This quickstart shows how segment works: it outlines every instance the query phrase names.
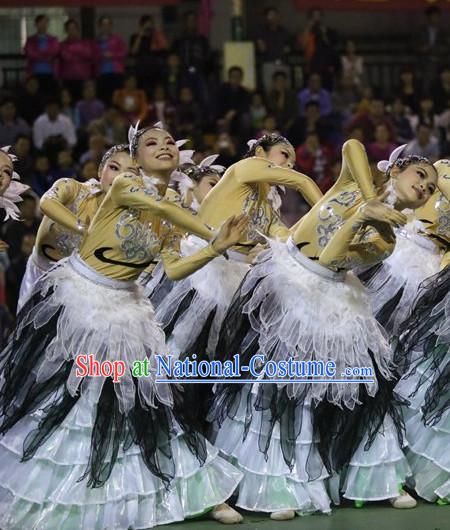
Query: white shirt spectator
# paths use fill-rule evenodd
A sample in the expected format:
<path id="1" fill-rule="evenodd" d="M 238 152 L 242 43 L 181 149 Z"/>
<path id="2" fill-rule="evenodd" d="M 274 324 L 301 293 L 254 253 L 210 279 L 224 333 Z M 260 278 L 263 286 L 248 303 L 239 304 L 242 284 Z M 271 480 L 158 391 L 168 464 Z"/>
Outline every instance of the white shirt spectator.
<path id="1" fill-rule="evenodd" d="M 33 139 L 35 147 L 40 150 L 48 137 L 61 135 L 65 138 L 70 148 L 74 147 L 77 141 L 75 127 L 71 119 L 66 115 L 59 113 L 54 121 L 50 119 L 47 113 L 44 113 L 35 120 L 33 127 Z"/>

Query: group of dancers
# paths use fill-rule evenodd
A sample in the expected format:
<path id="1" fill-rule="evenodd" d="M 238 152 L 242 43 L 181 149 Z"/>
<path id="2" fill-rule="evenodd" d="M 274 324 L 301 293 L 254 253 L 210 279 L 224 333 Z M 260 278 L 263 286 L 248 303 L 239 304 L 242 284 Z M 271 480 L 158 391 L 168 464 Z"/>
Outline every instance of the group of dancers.
<path id="1" fill-rule="evenodd" d="M 450 161 L 403 155 L 401 146 L 372 173 L 363 144 L 349 139 L 342 148 L 342 170 L 335 184 L 324 196 L 311 178 L 294 170 L 296 151 L 287 139 L 275 133 L 250 142 L 246 157 L 225 170 L 210 156 L 197 165 L 161 124 L 130 128 L 129 144 L 113 146 L 102 159 L 96 180 L 81 183 L 72 179 L 58 180 L 40 201 L 43 217 L 21 288 L 16 326 L 0 358 L 0 529 L 144 529 L 205 514 L 220 523 L 231 524 L 244 520 L 238 509 L 266 513 L 279 522 L 300 515 L 329 512 L 343 497 L 362 507 L 366 502 L 388 500 L 394 508 L 414 508 L 417 496 L 442 505 L 450 503 L 450 345 Z M 156 356 L 226 361 L 238 353 L 243 364 L 257 354 L 266 361 L 334 361 L 337 376 L 326 381 L 259 378 L 211 385 L 172 383 L 156 376 Z M 0 151 L 0 206 L 17 219 L 20 195 L 25 189 L 12 169 L 15 160 L 6 148 Z M 79 376 L 75 359 L 89 353 L 97 362 L 123 361 L 127 369 L 117 384 L 108 376 Z M 311 208 L 293 227 L 284 226 L 279 214 L 283 187 L 295 189 Z M 348 367 L 370 369 L 372 378 L 353 383 L 340 377 Z M 148 359 L 150 370 L 145 378 L 133 375 L 133 363 Z"/>

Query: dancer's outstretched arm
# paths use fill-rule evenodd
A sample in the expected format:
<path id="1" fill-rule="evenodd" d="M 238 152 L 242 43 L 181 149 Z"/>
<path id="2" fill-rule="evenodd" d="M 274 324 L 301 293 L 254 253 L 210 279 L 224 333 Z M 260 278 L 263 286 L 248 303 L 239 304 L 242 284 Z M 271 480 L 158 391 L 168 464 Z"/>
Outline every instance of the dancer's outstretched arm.
<path id="1" fill-rule="evenodd" d="M 214 232 L 207 227 L 200 219 L 188 211 L 165 199 L 161 199 L 157 194 L 145 186 L 140 177 L 132 174 L 123 174 L 116 177 L 111 188 L 111 199 L 116 206 L 121 206 L 150 211 L 155 215 L 169 221 L 178 227 L 190 233 L 197 235 L 202 238 L 209 241 L 214 237 Z"/>
<path id="2" fill-rule="evenodd" d="M 80 185 L 73 179 L 67 178 L 56 181 L 52 187 L 41 197 L 40 204 L 41 211 L 53 221 L 58 224 L 74 232 L 80 233 L 84 233 L 85 228 L 79 224 L 77 216 L 64 205 L 73 201 L 76 197 Z"/>
<path id="3" fill-rule="evenodd" d="M 390 226 L 401 226 L 407 223 L 406 215 L 390 209 L 389 222 L 379 206 L 378 201 L 369 201 L 344 223 L 335 233 L 321 253 L 319 259 L 319 263 L 329 268 L 350 270 L 357 266 L 374 264 L 380 261 L 391 253 L 395 244 L 395 237 Z"/>
<path id="4" fill-rule="evenodd" d="M 352 139 L 345 142 L 342 148 L 342 172 L 349 172 L 352 178 L 357 184 L 365 201 L 368 201 L 376 198 L 376 192 L 372 173 L 365 148 L 363 144 L 357 140 Z"/>
<path id="5" fill-rule="evenodd" d="M 244 215 L 239 216 L 233 216 L 223 223 L 214 239 L 209 245 L 192 255 L 188 256 L 182 257 L 181 252 L 180 245 L 183 235 L 180 230 L 175 230 L 169 234 L 163 244 L 163 248 L 161 254 L 165 271 L 169 279 L 174 280 L 179 280 L 184 278 L 197 271 L 213 259 L 224 253 L 228 249 L 235 245 L 240 239 L 244 238 L 244 234 L 248 227 L 248 218 Z"/>
<path id="6" fill-rule="evenodd" d="M 322 193 L 314 181 L 309 177 L 292 169 L 275 166 L 268 159 L 257 157 L 252 157 L 242 161 L 235 166 L 234 170 L 237 181 L 243 184 L 250 184 L 266 183 L 272 185 L 283 185 L 297 190 L 311 206 L 321 199 Z"/>

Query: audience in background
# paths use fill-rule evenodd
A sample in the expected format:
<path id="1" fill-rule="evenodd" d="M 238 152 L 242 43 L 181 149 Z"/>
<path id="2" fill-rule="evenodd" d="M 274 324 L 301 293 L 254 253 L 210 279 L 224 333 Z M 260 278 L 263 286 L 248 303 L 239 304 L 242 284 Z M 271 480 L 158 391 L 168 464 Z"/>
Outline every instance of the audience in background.
<path id="1" fill-rule="evenodd" d="M 179 138 L 188 138 L 198 161 L 214 152 L 219 154 L 218 163 L 227 166 L 242 158 L 248 139 L 279 131 L 295 146 L 298 169 L 312 177 L 325 193 L 340 173 L 340 150 L 345 139 L 354 138 L 364 143 L 374 172 L 378 160 L 387 159 L 396 145 L 407 143 L 406 153 L 422 154 L 432 159 L 450 158 L 450 68 L 448 34 L 438 7 L 430 6 L 426 12 L 426 25 L 416 32 L 415 47 L 417 59 L 392 69 L 393 78 L 387 86 L 381 74 L 376 85 L 373 81 L 373 67 L 360 50 L 367 49 L 367 42 L 345 35 L 340 36 L 324 22 L 324 15 L 320 9 L 311 10 L 296 42 L 287 31 L 278 5 L 261 9 L 262 22 L 254 40 L 257 54 L 257 86 L 253 91 L 246 85 L 249 75 L 239 66 L 230 66 L 223 81 L 220 58 L 200 31 L 196 11 L 187 11 L 170 27 L 148 14 L 142 15 L 127 48 L 118 26 L 114 31 L 112 17 L 104 15 L 98 19 L 96 40 L 82 38 L 78 19 L 69 18 L 64 25 L 65 38 L 61 41 L 48 33 L 49 21 L 45 14 L 35 18 L 36 33 L 27 39 L 24 51 L 27 61 L 27 76 L 18 88 L 0 89 L 0 145 L 10 145 L 19 159 L 17 169 L 32 191 L 20 205 L 23 222 L 9 221 L 3 224 L 1 237 L 11 246 L 0 262 L 0 343 L 8 325 L 7 312 L 2 304 L 2 274 L 8 278 L 8 309 L 15 311 L 18 285 L 39 224 L 37 199 L 59 178 L 72 177 L 82 181 L 97 178 L 98 165 L 106 149 L 113 145 L 127 142 L 128 126 L 140 119 L 145 124 L 161 121 Z M 307 208 L 298 193 L 287 190 L 283 198 L 282 217 L 289 225 L 297 220 Z"/>
<path id="2" fill-rule="evenodd" d="M 94 43 L 86 39 L 81 39 L 79 24 L 75 19 L 70 19 L 63 25 L 68 38 L 61 42 L 59 55 L 60 61 L 60 76 L 63 86 L 68 89 L 74 101 L 81 98 L 84 83 L 95 76 L 95 54 Z"/>
<path id="3" fill-rule="evenodd" d="M 76 145 L 77 139 L 75 127 L 71 119 L 67 116 L 61 113 L 61 106 L 58 100 L 48 100 L 45 113 L 38 117 L 33 125 L 33 140 L 35 147 L 39 150 L 47 152 L 51 157 L 54 152 L 67 147 L 72 148 Z"/>
<path id="4" fill-rule="evenodd" d="M 30 131 L 30 127 L 22 118 L 17 116 L 17 111 L 15 103 L 12 99 L 4 99 L 0 106 L 0 146 L 9 145 L 13 144 L 19 135 L 27 135 Z"/>
<path id="5" fill-rule="evenodd" d="M 56 78 L 58 74 L 58 60 L 60 49 L 60 45 L 58 39 L 48 33 L 49 18 L 45 15 L 38 15 L 35 20 L 36 33 L 28 38 L 26 42 L 24 51 L 28 62 L 28 74 L 37 78 L 40 86 L 44 93 L 53 90 L 56 84 Z"/>
<path id="6" fill-rule="evenodd" d="M 98 34 L 96 50 L 96 67 L 98 78 L 98 86 L 99 94 L 102 100 L 109 104 L 115 90 L 121 87 L 125 70 L 125 61 L 127 54 L 127 48 L 121 36 L 113 33 L 113 24 L 112 19 L 108 16 L 103 16 L 99 19 L 98 26 Z"/>

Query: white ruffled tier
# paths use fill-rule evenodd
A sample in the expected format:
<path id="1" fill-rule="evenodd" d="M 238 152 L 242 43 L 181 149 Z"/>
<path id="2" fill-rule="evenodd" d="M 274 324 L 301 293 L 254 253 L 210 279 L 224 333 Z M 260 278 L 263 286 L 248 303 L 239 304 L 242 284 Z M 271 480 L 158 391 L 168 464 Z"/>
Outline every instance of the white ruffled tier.
<path id="1" fill-rule="evenodd" d="M 51 341 L 43 355 L 32 369 L 39 383 L 46 381 L 66 363 L 82 355 L 90 355 L 100 363 L 106 361 L 121 361 L 125 363 L 126 371 L 115 388 L 121 411 L 126 413 L 134 407 L 136 395 L 132 374 L 134 363 L 149 358 L 150 376 L 139 378 L 137 385 L 141 401 L 151 407 L 158 401 L 169 406 L 173 403 L 172 391 L 169 384 L 156 383 L 156 355 L 166 355 L 167 351 L 164 333 L 156 320 L 152 304 L 142 294 L 142 290 L 136 284 L 125 288 L 104 285 L 111 281 L 90 268 L 78 259 L 77 267 L 83 269 L 83 275 L 72 267 L 73 256 L 61 261 L 38 281 L 33 291 L 47 296 L 33 307 L 20 321 L 15 334 L 20 335 L 24 326 L 29 325 L 32 331 L 45 326 L 52 317 L 60 311 Z M 66 384 L 68 391 L 73 395 L 93 388 L 99 397 L 105 377 L 76 377 L 77 364 L 74 363 Z M 16 400 L 20 402 L 27 387 L 18 391 Z"/>
<path id="2" fill-rule="evenodd" d="M 435 426 L 430 427 L 424 425 L 420 412 L 409 409 L 406 414 L 406 435 L 409 445 L 407 457 L 413 473 L 416 492 L 424 499 L 433 502 L 439 498 L 444 498 L 450 501 L 450 455 L 448 449 L 450 445 L 450 415 L 448 414 Z"/>
<path id="3" fill-rule="evenodd" d="M 374 317 L 367 291 L 353 274 L 348 273 L 342 282 L 323 276 L 332 272 L 314 262 L 304 264 L 307 259 L 296 249 L 291 253 L 287 244 L 271 241 L 271 249 L 261 255 L 245 279 L 242 288 L 242 294 L 252 293 L 250 300 L 244 305 L 243 312 L 250 314 L 250 323 L 259 336 L 259 353 L 275 361 L 286 360 L 292 357 L 297 361 L 319 361 L 325 365 L 329 361 L 335 361 L 337 379 L 349 379 L 343 375 L 347 368 L 369 367 L 375 373 L 370 350 L 382 375 L 389 380 L 392 376 L 390 371 L 392 352 L 383 329 Z M 311 398 L 318 402 L 326 399 L 332 403 L 352 409 L 359 401 L 360 387 L 364 384 L 370 396 L 374 396 L 378 388 L 377 380 L 358 384 L 342 382 L 330 384 L 311 383 Z M 287 382 L 278 384 L 288 386 L 288 397 L 295 397 L 301 390 L 300 385 Z M 310 270 L 311 266 L 325 270 L 321 275 Z"/>
<path id="4" fill-rule="evenodd" d="M 17 314 L 28 299 L 30 294 L 39 278 L 47 271 L 49 270 L 52 264 L 43 257 L 39 257 L 39 265 L 34 257 L 37 250 L 33 249 L 33 254 L 28 257 L 26 268 L 20 287 L 19 296 L 17 307 Z"/>
<path id="5" fill-rule="evenodd" d="M 260 411 L 252 409 L 252 420 L 245 439 L 244 438 L 247 392 L 251 390 L 251 385 L 245 385 L 249 388 L 244 389 L 238 410 L 233 419 L 227 417 L 219 427 L 215 425 L 215 437 L 214 444 L 241 470 L 244 475 L 239 487 L 237 506 L 250 511 L 269 512 L 284 510 L 295 510 L 301 515 L 317 512 L 330 513 L 330 500 L 327 494 L 324 482 L 328 475 L 316 447 L 317 440 L 313 438 L 311 413 L 309 405 L 303 406 L 302 429 L 296 441 L 294 464 L 292 471 L 284 460 L 281 445 L 279 424 L 275 423 L 266 457 L 259 448 L 259 438 L 262 416 Z M 315 479 L 310 479 L 309 474 Z"/>
<path id="6" fill-rule="evenodd" d="M 221 326 L 232 299 L 249 268 L 249 264 L 218 256 L 196 272 L 184 279 L 176 282 L 169 293 L 156 309 L 157 320 L 165 327 L 171 322 L 178 311 L 180 304 L 190 291 L 194 291 L 194 295 L 189 305 L 178 318 L 168 343 L 170 352 L 176 354 L 185 352 L 194 344 L 207 321 L 209 316 L 214 312 L 214 316 L 209 331 L 207 350 L 212 355 L 215 351 Z M 182 250 L 183 255 L 191 255 L 203 248 L 208 243 L 192 235 L 183 240 Z M 160 279 L 160 275 L 156 275 L 146 289 L 151 291 Z"/>
<path id="7" fill-rule="evenodd" d="M 371 447 L 366 451 L 363 446 L 368 442 L 367 433 L 352 457 L 348 467 L 341 475 L 341 490 L 345 498 L 356 500 L 376 501 L 394 498 L 399 496 L 399 487 L 405 483 L 408 477 L 412 474 L 403 451 L 399 443 L 394 423 L 390 416 L 386 416 L 382 427 L 376 435 Z"/>
<path id="8" fill-rule="evenodd" d="M 30 528 L 37 530 L 61 529 L 80 530 L 122 530 L 147 528 L 176 521 L 198 514 L 226 500 L 236 488 L 241 478 L 241 473 L 218 454 L 218 450 L 207 442 L 207 459 L 202 467 L 188 448 L 180 428 L 171 443 L 175 468 L 175 477 L 167 489 L 161 480 L 152 474 L 143 461 L 138 447 L 133 445 L 125 451 L 121 450 L 109 478 L 104 486 L 95 489 L 87 487 L 87 479 L 79 481 L 88 463 L 95 406 L 83 395 L 58 429 L 38 450 L 31 460 L 20 462 L 24 438 L 37 424 L 39 414 L 25 417 L 0 440 L 0 527 L 4 530 Z"/>
<path id="9" fill-rule="evenodd" d="M 440 256 L 430 239 L 426 241 L 430 248 L 426 248 L 417 243 L 417 239 L 398 234 L 394 251 L 380 266 L 378 270 L 366 285 L 371 297 L 374 312 L 376 316 L 386 304 L 403 288 L 403 293 L 397 305 L 391 315 L 386 325 L 386 329 L 393 335 L 397 334 L 400 326 L 410 314 L 421 283 L 438 272 L 440 264 Z"/>
<path id="10" fill-rule="evenodd" d="M 404 410 L 406 434 L 406 438 L 408 442 L 407 458 L 413 474 L 416 492 L 424 499 L 433 502 L 439 498 L 450 500 L 450 456 L 448 450 L 450 443 L 450 410 L 446 411 L 438 422 L 431 427 L 424 424 L 420 407 L 426 388 L 421 388 L 419 393 L 414 398 L 409 407 Z"/>
<path id="11" fill-rule="evenodd" d="M 432 366 L 432 360 L 428 359 L 418 364 L 413 374 L 409 372 L 402 377 L 395 389 L 396 394 L 408 400 L 410 405 L 404 407 L 406 438 L 408 445 L 406 455 L 413 474 L 415 491 L 423 498 L 431 502 L 436 501 L 438 497 L 450 500 L 450 454 L 448 450 L 450 446 L 450 409 L 446 410 L 435 425 L 429 426 L 424 424 L 421 409 L 425 402 L 425 395 L 437 374 L 441 373 L 441 369 L 435 370 Z M 443 358 L 440 369 L 448 363 L 448 355 Z M 420 378 L 424 382 L 416 391 Z M 441 324 L 440 329 L 445 327 Z"/>

